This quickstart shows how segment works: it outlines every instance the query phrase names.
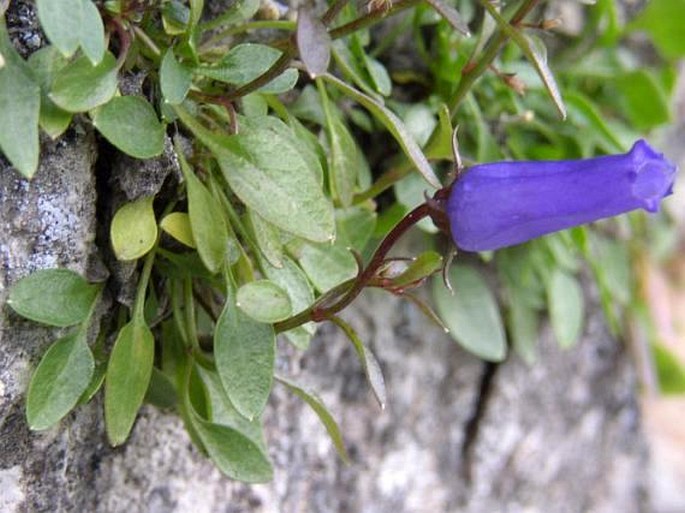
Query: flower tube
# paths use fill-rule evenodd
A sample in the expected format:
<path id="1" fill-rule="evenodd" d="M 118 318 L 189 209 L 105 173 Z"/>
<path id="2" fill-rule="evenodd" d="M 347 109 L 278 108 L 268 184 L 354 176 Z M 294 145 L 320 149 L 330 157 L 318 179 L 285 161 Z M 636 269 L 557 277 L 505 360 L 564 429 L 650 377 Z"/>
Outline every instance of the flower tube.
<path id="1" fill-rule="evenodd" d="M 645 140 L 638 140 L 628 153 L 580 160 L 501 162 L 477 165 L 469 169 L 454 183 L 447 202 L 447 210 L 452 236 L 457 246 L 465 251 L 481 251 L 492 250 L 521 243 L 542 235 L 642 208 L 650 212 L 657 212 L 662 198 L 672 193 L 676 166 L 655 150 Z"/>

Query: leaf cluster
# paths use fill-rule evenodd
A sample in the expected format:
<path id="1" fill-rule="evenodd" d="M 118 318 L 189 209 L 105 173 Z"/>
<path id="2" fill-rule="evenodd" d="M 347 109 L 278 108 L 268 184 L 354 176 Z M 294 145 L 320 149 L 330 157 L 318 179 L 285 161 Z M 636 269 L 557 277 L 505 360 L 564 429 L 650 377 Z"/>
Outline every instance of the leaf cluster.
<path id="1" fill-rule="evenodd" d="M 623 151 L 639 134 L 669 121 L 668 98 L 674 84 L 674 60 L 684 49 L 667 36 L 673 29 L 663 13 L 683 12 L 676 0 L 656 0 L 632 23 L 622 27 L 611 0 L 587 8 L 584 33 L 561 37 L 564 46 L 549 53 L 544 42 L 552 23 L 534 0 L 513 1 L 501 8 L 487 0 L 371 2 L 367 8 L 336 0 L 324 12 L 301 8 L 297 20 L 258 19 L 259 1 L 237 2 L 212 20 L 203 19 L 203 0 L 153 2 L 69 0 L 37 1 L 40 22 L 51 43 L 24 61 L 12 47 L 4 21 L 0 20 L 0 122 L 0 148 L 20 174 L 30 179 L 38 168 L 39 130 L 57 139 L 79 113 L 116 149 L 140 160 L 159 156 L 170 138 L 183 179 L 174 198 L 145 196 L 120 206 L 109 225 L 111 249 L 118 260 L 140 262 L 137 293 L 131 310 L 121 305 L 112 333 L 100 332 L 95 312 L 104 284 L 91 284 L 68 270 L 43 270 L 16 283 L 8 303 L 17 313 L 34 321 L 71 330 L 50 347 L 34 372 L 27 398 L 27 417 L 32 430 L 49 428 L 104 387 L 106 431 L 113 446 L 125 443 L 143 402 L 178 411 L 194 443 L 229 477 L 250 482 L 268 481 L 273 473 L 260 419 L 275 383 L 300 397 L 316 412 L 342 458 L 347 460 L 341 430 L 316 394 L 275 371 L 278 334 L 301 351 L 307 348 L 319 322 L 332 321 L 349 337 L 378 404 L 388 403 L 380 362 L 339 314 L 366 287 L 377 287 L 412 301 L 469 352 L 491 361 L 505 360 L 510 345 L 527 363 L 534 363 L 540 322 L 546 312 L 560 346 L 571 347 L 582 337 L 586 306 L 578 275 L 590 264 L 610 326 L 619 333 L 626 312 L 639 306 L 632 266 L 648 227 L 643 217 L 635 216 L 545 237 L 526 245 L 464 260 L 444 271 L 455 292 L 450 292 L 436 275 L 432 280 L 434 310 L 414 289 L 445 268 L 443 240 L 429 219 L 426 195 L 454 178 L 453 125 L 460 126 L 459 148 L 466 163 L 507 159 L 570 159 Z M 411 259 L 388 258 L 388 251 L 406 230 L 418 223 L 432 248 Z M 662 58 L 647 68 L 620 46 L 636 30 L 648 31 Z M 119 77 L 143 70 L 150 85 L 148 97 L 121 95 Z M 408 33 L 415 61 L 409 69 L 387 65 Z M 657 354 L 672 383 L 685 375 L 665 349 Z M 368 27 L 401 12 L 403 16 L 387 31 L 373 33 Z M 264 30 L 272 35 L 257 43 L 247 34 Z M 112 349 L 104 341 L 115 334 Z M 663 219 L 654 223 L 668 231 Z"/>

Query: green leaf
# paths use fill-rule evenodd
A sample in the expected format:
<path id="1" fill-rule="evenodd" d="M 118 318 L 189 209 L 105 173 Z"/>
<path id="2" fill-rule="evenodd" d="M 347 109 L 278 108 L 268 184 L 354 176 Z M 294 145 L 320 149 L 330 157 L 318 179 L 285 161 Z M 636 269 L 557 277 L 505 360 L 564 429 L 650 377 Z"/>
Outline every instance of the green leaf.
<path id="1" fill-rule="evenodd" d="M 99 64 L 103 58 L 105 51 L 105 38 L 103 22 L 98 10 L 94 3 L 90 0 L 81 0 L 80 44 L 84 53 L 90 60 L 93 65 Z"/>
<path id="2" fill-rule="evenodd" d="M 260 216 L 251 210 L 248 210 L 248 214 L 249 224 L 256 241 L 263 255 L 272 266 L 279 268 L 283 266 L 283 248 L 281 243 L 279 230 L 271 224 L 262 219 Z"/>
<path id="3" fill-rule="evenodd" d="M 316 163 L 303 154 L 289 128 L 278 120 L 268 117 L 242 120 L 240 134 L 229 137 L 222 137 L 211 132 L 203 127 L 183 109 L 176 108 L 180 118 L 204 144 L 208 146 L 215 156 L 232 191 L 250 208 L 266 220 L 284 231 L 312 241 L 327 241 L 333 239 L 334 227 L 333 209 L 318 183 L 318 169 L 311 169 Z"/>
<path id="4" fill-rule="evenodd" d="M 164 3 L 161 9 L 162 21 L 165 32 L 170 35 L 179 35 L 185 33 L 188 27 L 190 16 L 190 10 L 188 7 L 178 0 L 173 0 Z"/>
<path id="5" fill-rule="evenodd" d="M 125 153 L 136 158 L 145 159 L 160 155 L 164 148 L 164 126 L 160 123 L 152 106 L 144 98 L 137 96 L 120 96 L 112 99 L 104 105 L 98 108 L 91 114 L 94 125 L 103 136 L 116 147 Z"/>
<path id="6" fill-rule="evenodd" d="M 77 403 L 81 395 L 89 384 L 94 368 L 94 360 L 86 339 L 86 330 L 80 330 L 76 333 L 67 336 L 53 343 L 41 360 L 32 377 L 28 390 L 26 412 L 29 427 L 34 430 L 42 430 L 50 427 L 66 415 Z"/>
<path id="7" fill-rule="evenodd" d="M 210 66 L 206 65 L 195 68 L 195 73 L 218 81 L 240 86 L 244 85 L 266 72 L 279 58 L 282 52 L 274 48 L 265 45 L 250 43 L 235 45 L 218 64 Z M 280 94 L 293 88 L 298 78 L 298 72 L 294 69 L 289 69 L 258 90 L 263 93 Z"/>
<path id="8" fill-rule="evenodd" d="M 529 365 L 535 364 L 536 356 L 536 349 L 538 337 L 538 327 L 539 327 L 537 311 L 528 305 L 525 301 L 516 297 L 516 293 L 510 291 L 512 296 L 509 307 L 508 323 L 514 351 Z"/>
<path id="9" fill-rule="evenodd" d="M 29 58 L 28 63 L 34 73 L 34 75 L 40 85 L 41 93 L 39 125 L 50 137 L 54 139 L 60 136 L 66 130 L 70 123 L 72 118 L 72 114 L 56 106 L 49 97 L 48 93 L 52 87 L 55 74 L 65 66 L 68 62 L 54 46 L 46 46 L 35 52 Z"/>
<path id="10" fill-rule="evenodd" d="M 352 203 L 358 176 L 357 155 L 359 151 L 353 137 L 343 122 L 334 110 L 325 91 L 323 82 L 317 81 L 319 87 L 326 123 L 326 130 L 329 146 L 328 158 L 329 162 L 329 178 L 331 193 L 334 199 L 338 200 L 343 207 L 349 207 Z"/>
<path id="11" fill-rule="evenodd" d="M 436 278 L 433 283 L 433 293 L 438 313 L 454 339 L 467 350 L 484 359 L 491 361 L 501 361 L 505 359 L 507 348 L 505 334 L 496 299 L 479 272 L 470 266 L 458 265 L 453 265 L 449 273 L 449 278 L 454 291 L 453 296 L 443 283 L 442 279 Z"/>
<path id="12" fill-rule="evenodd" d="M 653 354 L 661 391 L 666 394 L 681 394 L 685 393 L 685 367 L 679 361 L 677 356 L 670 351 L 665 345 L 658 343 L 652 343 Z"/>
<path id="13" fill-rule="evenodd" d="M 117 87 L 117 67 L 116 60 L 110 52 L 106 52 L 101 63 L 94 67 L 86 56 L 78 57 L 63 68 L 56 74 L 49 97 L 58 106 L 66 111 L 75 113 L 88 111 L 109 101 L 115 94 Z"/>
<path id="14" fill-rule="evenodd" d="M 366 208 L 357 206 L 344 209 L 340 209 L 336 210 L 336 245 L 347 248 L 352 248 L 361 253 L 364 251 L 373 234 L 377 219 L 377 213 Z"/>
<path id="15" fill-rule="evenodd" d="M 246 314 L 253 319 L 265 323 L 273 323 L 285 319 L 290 316 L 292 312 L 292 308 L 289 296 L 283 289 L 273 282 L 268 280 L 256 280 L 243 285 L 238 289 L 236 297 L 236 305 Z"/>
<path id="16" fill-rule="evenodd" d="M 388 73 L 384 65 L 380 62 L 366 53 L 363 53 L 364 64 L 368 72 L 375 90 L 380 94 L 384 96 L 390 96 L 392 89 L 392 82 Z"/>
<path id="17" fill-rule="evenodd" d="M 633 274 L 631 270 L 631 262 L 628 248 L 624 243 L 603 237 L 595 232 L 591 232 L 591 240 L 594 269 L 597 274 L 601 285 L 606 287 L 611 292 L 611 296 L 614 301 L 622 305 L 628 305 L 631 301 L 633 285 Z"/>
<path id="18" fill-rule="evenodd" d="M 323 293 L 346 281 L 355 277 L 358 271 L 356 260 L 349 250 L 341 246 L 328 244 L 307 244 L 303 247 L 299 260 L 300 264 L 316 289 Z"/>
<path id="19" fill-rule="evenodd" d="M 319 397 L 312 392 L 283 377 L 277 377 L 278 381 L 285 385 L 288 389 L 308 404 L 316 414 L 328 433 L 341 459 L 346 463 L 350 462 L 340 430 L 335 420 Z"/>
<path id="20" fill-rule="evenodd" d="M 617 77 L 616 86 L 620 94 L 625 113 L 631 123 L 640 130 L 648 130 L 654 127 L 668 122 L 671 118 L 670 110 L 667 96 L 663 89 L 655 78 L 650 72 L 643 70 L 636 70 Z"/>
<path id="21" fill-rule="evenodd" d="M 125 442 L 130 432 L 149 385 L 153 366 L 154 354 L 154 337 L 149 329 L 142 320 L 134 318 L 120 330 L 109 359 L 105 384 L 105 420 L 108 439 L 113 446 L 118 446 Z"/>
<path id="22" fill-rule="evenodd" d="M 357 90 L 329 73 L 321 75 L 324 79 L 333 84 L 345 94 L 353 98 L 372 113 L 388 130 L 398 142 L 407 156 L 413 163 L 419 172 L 429 184 L 437 189 L 441 188 L 441 184 L 420 148 L 414 140 L 408 130 L 397 116 L 392 112 L 374 99 Z"/>
<path id="23" fill-rule="evenodd" d="M 314 301 L 314 294 L 310 284 L 305 274 L 289 257 L 285 256 L 283 260 L 283 265 L 280 269 L 269 265 L 264 265 L 264 272 L 268 279 L 274 282 L 287 292 L 291 302 L 293 314 L 296 314 L 308 308 Z M 285 335 L 295 346 L 301 349 L 306 349 L 312 336 L 316 330 L 315 324 L 310 322 L 286 332 Z"/>
<path id="24" fill-rule="evenodd" d="M 155 196 L 148 196 L 126 204 L 119 208 L 112 220 L 110 228 L 110 236 L 113 249 L 117 259 L 124 261 L 134 260 L 147 254 L 153 247 L 157 238 L 157 224 L 152 206 Z"/>
<path id="25" fill-rule="evenodd" d="M 454 160 L 452 144 L 453 138 L 453 132 L 449 110 L 447 106 L 443 102 L 438 109 L 438 122 L 437 129 L 433 131 L 432 135 L 426 144 L 424 152 L 429 159 L 439 159 Z"/>
<path id="26" fill-rule="evenodd" d="M 440 270 L 443 265 L 443 259 L 441 255 L 434 251 L 428 251 L 422 253 L 411 261 L 406 270 L 396 277 L 391 280 L 394 287 L 405 287 L 414 284 L 423 280 Z"/>
<path id="27" fill-rule="evenodd" d="M 329 65 L 331 52 L 331 38 L 326 27 L 320 19 L 316 17 L 312 9 L 301 6 L 298 11 L 296 35 L 296 41 L 300 57 L 311 79 L 327 71 Z"/>
<path id="28" fill-rule="evenodd" d="M 79 47 L 81 41 L 82 25 L 81 13 L 82 9 L 82 0 L 36 0 L 36 4 L 38 11 L 38 16 L 41 26 L 51 43 L 60 50 L 65 57 L 71 57 Z"/>
<path id="29" fill-rule="evenodd" d="M 196 366 L 197 371 L 205 387 L 206 392 L 206 396 L 210 406 L 210 416 L 206 419 L 216 424 L 220 424 L 234 429 L 245 435 L 261 447 L 266 451 L 266 444 L 260 419 L 256 418 L 250 421 L 238 412 L 228 397 L 224 389 L 219 375 L 214 371 L 210 371 L 199 366 Z"/>
<path id="30" fill-rule="evenodd" d="M 176 404 L 178 399 L 175 387 L 171 380 L 157 368 L 153 367 L 150 382 L 143 401 L 163 409 L 173 408 Z"/>
<path id="31" fill-rule="evenodd" d="M 211 459 L 224 474 L 233 479 L 249 483 L 261 483 L 271 481 L 273 477 L 273 469 L 266 453 L 258 444 L 242 433 L 230 427 L 209 422 L 195 415 L 193 419 L 193 424 L 201 440 Z"/>
<path id="32" fill-rule="evenodd" d="M 187 68 L 176 60 L 172 49 L 170 47 L 165 54 L 160 65 L 160 85 L 165 101 L 170 104 L 178 104 L 182 103 L 187 94 L 192 82 L 192 72 Z"/>
<path id="33" fill-rule="evenodd" d="M 685 55 L 685 40 L 682 36 L 682 21 L 685 17 L 685 0 L 651 0 L 639 16 L 629 25 L 629 29 L 646 30 L 650 35 L 655 45 L 664 56 L 669 59 L 676 59 Z"/>
<path id="34" fill-rule="evenodd" d="M 7 302 L 19 315 L 37 322 L 60 327 L 66 327 L 83 322 L 87 318 L 100 289 L 98 285 L 90 284 L 75 272 L 65 269 L 49 269 L 35 272 L 16 283 L 11 290 Z"/>
<path id="35" fill-rule="evenodd" d="M 582 332 L 584 311 L 584 298 L 582 290 L 574 277 L 559 269 L 554 269 L 547 285 L 547 289 L 550 317 L 553 330 L 559 344 L 563 348 L 570 348 L 576 344 Z"/>
<path id="36" fill-rule="evenodd" d="M 177 146 L 176 150 L 186 182 L 189 216 L 194 241 L 202 261 L 209 271 L 216 274 L 220 269 L 226 256 L 228 247 L 228 231 L 223 216 L 221 205 L 199 179 L 189 166 L 179 146 Z"/>
<path id="37" fill-rule="evenodd" d="M 5 63 L 0 68 L 0 133 L 0 149 L 16 169 L 26 178 L 31 178 L 37 170 L 40 150 L 38 135 L 38 126 L 40 107 L 40 90 L 39 86 L 31 75 L 31 71 L 14 49 L 7 35 L 4 20 L 0 17 L 0 53 L 3 57 Z"/>
<path id="38" fill-rule="evenodd" d="M 383 410 L 387 403 L 387 395 L 385 382 L 380 365 L 375 356 L 364 344 L 359 338 L 354 329 L 346 322 L 337 317 L 331 320 L 342 329 L 352 343 L 360 361 L 369 385 L 377 401 Z"/>
<path id="39" fill-rule="evenodd" d="M 252 419 L 260 415 L 264 408 L 271 390 L 275 359 L 275 335 L 271 325 L 255 321 L 241 311 L 229 297 L 225 307 L 217 323 L 214 338 L 214 348 L 217 368 L 224 388 L 230 400 L 239 412 L 247 418 Z"/>
<path id="40" fill-rule="evenodd" d="M 163 218 L 160 224 L 160 228 L 173 237 L 173 238 L 191 248 L 196 248 L 191 227 L 189 215 L 183 212 L 172 212 Z"/>

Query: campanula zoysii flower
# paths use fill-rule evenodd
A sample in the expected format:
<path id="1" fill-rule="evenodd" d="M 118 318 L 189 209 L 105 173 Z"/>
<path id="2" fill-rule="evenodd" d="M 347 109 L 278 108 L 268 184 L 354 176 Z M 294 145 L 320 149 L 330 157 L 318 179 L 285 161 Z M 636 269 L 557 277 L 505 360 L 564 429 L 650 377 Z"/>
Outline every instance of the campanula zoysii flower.
<path id="1" fill-rule="evenodd" d="M 671 194 L 676 171 L 676 166 L 655 150 L 645 140 L 638 140 L 628 153 L 580 160 L 499 162 L 477 165 L 469 169 L 454 183 L 447 202 L 447 210 L 452 236 L 457 246 L 465 251 L 481 251 L 492 250 L 521 243 L 546 234 L 642 208 L 650 212 L 657 211 L 662 198 Z"/>

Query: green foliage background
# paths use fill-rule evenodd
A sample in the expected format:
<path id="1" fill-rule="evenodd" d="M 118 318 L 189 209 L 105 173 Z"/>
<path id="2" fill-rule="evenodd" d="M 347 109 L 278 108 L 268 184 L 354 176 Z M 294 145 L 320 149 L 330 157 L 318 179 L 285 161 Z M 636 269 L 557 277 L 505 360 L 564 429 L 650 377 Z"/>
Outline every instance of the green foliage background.
<path id="1" fill-rule="evenodd" d="M 577 274 L 589 268 L 598 286 L 607 321 L 619 335 L 626 316 L 642 309 L 632 269 L 636 258 L 673 234 L 666 215 L 650 218 L 636 214 L 548 236 L 519 247 L 463 258 L 447 271 L 456 294 L 449 293 L 439 276 L 447 243 L 429 220 L 421 221 L 428 250 L 407 260 L 385 259 L 372 269 L 374 249 L 414 207 L 424 202 L 424 194 L 450 182 L 454 165 L 452 130 L 458 124 L 460 152 L 466 164 L 500 160 L 572 159 L 627 151 L 635 139 L 669 122 L 676 60 L 685 54 L 679 21 L 685 17 L 684 0 L 655 0 L 632 21 L 624 25 L 617 2 L 604 0 L 578 10 L 586 20 L 579 35 L 558 31 L 536 0 L 514 0 L 499 7 L 484 0 L 372 1 L 367 6 L 336 0 L 320 9 L 301 8 L 296 21 L 266 15 L 257 0 L 241 0 L 214 18 L 205 17 L 202 0 L 153 2 L 70 0 L 37 0 L 38 17 L 50 43 L 23 60 L 13 48 L 3 19 L 0 29 L 0 150 L 27 180 L 36 173 L 39 155 L 39 129 L 52 139 L 62 136 L 76 115 L 85 115 L 109 144 L 136 159 L 156 158 L 172 143 L 184 180 L 169 192 L 124 204 L 110 221 L 111 249 L 120 261 L 141 261 L 136 300 L 131 312 L 122 305 L 113 348 L 104 347 L 105 333 L 89 340 L 94 309 L 106 284 L 91 284 L 68 270 L 44 270 L 21 280 L 11 292 L 9 303 L 22 316 L 48 325 L 73 328 L 50 347 L 34 372 L 27 396 L 27 418 L 32 429 L 47 429 L 104 387 L 106 430 L 113 446 L 125 442 L 143 400 L 178 411 L 196 445 L 228 476 L 250 482 L 268 481 L 273 475 L 260 420 L 273 384 L 286 387 L 314 408 L 343 459 L 347 457 L 339 428 L 318 397 L 286 377 L 275 375 L 276 336 L 280 334 L 297 348 L 305 351 L 319 321 L 332 321 L 349 336 L 380 405 L 387 400 L 380 365 L 348 324 L 336 315 L 367 285 L 410 299 L 466 349 L 487 360 L 502 361 L 511 349 L 533 365 L 539 322 L 547 314 L 560 345 L 571 348 L 582 334 L 585 304 Z M 685 372 L 663 346 L 655 354 L 668 392 L 685 390 Z M 147 96 L 121 96 L 118 80 L 134 72 L 145 72 Z M 632 50 L 637 32 L 650 38 L 650 59 Z M 486 263 L 495 273 L 500 287 L 495 291 L 481 273 Z M 431 280 L 432 304 L 413 290 Z"/>

